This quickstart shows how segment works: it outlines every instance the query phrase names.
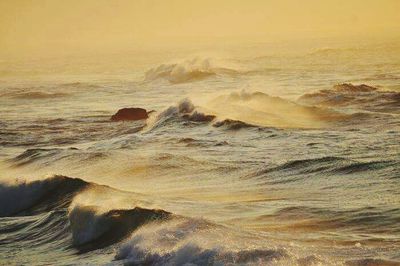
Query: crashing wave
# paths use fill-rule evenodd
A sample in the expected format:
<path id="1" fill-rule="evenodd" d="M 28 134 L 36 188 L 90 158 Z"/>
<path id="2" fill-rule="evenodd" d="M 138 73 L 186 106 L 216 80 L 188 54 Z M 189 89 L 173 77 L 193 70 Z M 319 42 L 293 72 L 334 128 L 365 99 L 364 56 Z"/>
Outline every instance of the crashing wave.
<path id="1" fill-rule="evenodd" d="M 40 252 L 51 250 L 69 250 L 80 254 L 101 249 L 96 255 L 107 253 L 111 255 L 115 249 L 114 262 L 131 265 L 181 265 L 185 264 L 208 265 L 276 265 L 334 265 L 316 256 L 302 253 L 298 254 L 292 246 L 283 246 L 273 239 L 260 242 L 260 238 L 249 237 L 248 233 L 200 219 L 178 216 L 163 210 L 136 208 L 101 210 L 99 206 L 72 204 L 70 195 L 74 195 L 88 185 L 99 186 L 82 180 L 58 176 L 49 179 L 31 182 L 24 185 L 13 185 L 18 190 L 11 193 L 1 189 L 0 197 L 8 197 L 18 195 L 21 201 L 32 200 L 26 203 L 31 210 L 37 209 L 44 204 L 49 206 L 49 202 L 54 202 L 53 208 L 46 208 L 47 212 L 38 212 L 33 216 L 18 217 L 18 219 L 6 219 L 0 228 L 0 244 L 6 247 L 17 244 L 21 246 L 33 245 L 40 248 Z M 362 227 L 379 232 L 383 229 L 377 220 L 385 219 L 387 226 L 397 225 L 398 210 L 394 209 L 383 212 L 379 209 L 370 207 L 340 211 L 334 211 L 304 206 L 292 206 L 281 209 L 269 216 L 263 215 L 262 219 L 279 219 L 279 229 L 284 231 L 288 221 L 296 220 L 294 224 L 300 228 L 310 226 L 319 226 L 320 230 L 329 229 L 333 222 L 336 228 L 343 226 L 356 230 Z M 349 262 L 349 265 L 365 265 L 362 263 L 387 263 L 381 265 L 396 265 L 394 261 L 387 261 L 379 259 L 359 259 Z M 0 198 L 2 214 L 4 213 L 4 198 Z M 328 157 L 320 160 L 320 162 L 336 160 Z M 46 195 L 45 202 L 37 199 Z M 46 198 L 53 194 L 59 194 L 54 198 Z M 58 198 L 64 198 L 61 206 Z M 33 191 L 28 196 L 25 190 Z M 71 204 L 67 212 L 66 203 Z M 42 190 L 51 191 L 52 194 L 48 194 Z M 84 259 L 86 254 L 76 259 Z M 321 220 L 322 215 L 326 220 Z M 302 163 L 296 163 L 289 167 Z M 88 256 L 92 259 L 92 253 Z"/>
<path id="2" fill-rule="evenodd" d="M 182 219 L 184 218 L 161 223 L 157 223 L 140 228 L 132 234 L 130 239 L 120 246 L 115 258 L 128 264 L 141 265 L 185 265 L 183 264 L 198 265 L 253 264 L 261 265 L 266 263 L 290 261 L 292 258 L 286 250 L 278 248 L 248 248 L 252 245 L 232 231 L 231 233 L 227 228 L 213 224 L 201 219 Z M 232 245 L 226 246 L 227 242 Z"/>
<path id="3" fill-rule="evenodd" d="M 309 105 L 335 107 L 348 107 L 370 111 L 393 112 L 398 113 L 400 110 L 400 92 L 387 91 L 383 91 L 371 86 L 363 84 L 359 85 L 354 85 L 350 83 L 345 83 L 343 84 L 336 85 L 331 89 L 321 90 L 317 92 L 305 94 L 298 99 L 298 102 Z"/>
<path id="4" fill-rule="evenodd" d="M 267 94 L 259 92 L 251 93 L 242 92 L 240 93 L 232 93 L 228 95 L 222 95 L 210 101 L 203 107 L 196 107 L 191 100 L 187 98 L 179 102 L 176 106 L 172 106 L 155 116 L 153 120 L 147 126 L 152 129 L 160 127 L 171 121 L 208 123 L 214 121 L 213 126 L 217 128 L 235 130 L 243 128 L 260 127 L 304 128 L 317 128 L 329 125 L 329 123 L 344 121 L 352 116 L 337 112 L 327 108 L 323 108 L 306 106 L 278 97 L 272 97 Z"/>
<path id="5" fill-rule="evenodd" d="M 211 101 L 207 107 L 220 118 L 227 118 L 233 120 L 238 120 L 248 124 L 266 127 L 299 128 L 316 128 L 323 127 L 331 123 L 345 120 L 348 116 L 327 108 L 323 108 L 304 106 L 300 104 L 283 98 L 271 96 L 261 92 L 250 93 L 242 91 L 241 93 L 232 93 L 228 95 L 223 95 L 218 97 Z"/>
<path id="6" fill-rule="evenodd" d="M 214 120 L 217 117 L 213 115 L 208 115 L 197 111 L 191 112 L 193 113 L 183 115 L 182 117 L 190 121 L 195 122 L 210 122 Z"/>
<path id="7" fill-rule="evenodd" d="M 25 227 L 29 230 L 39 230 L 38 233 L 42 234 L 41 230 L 57 225 L 70 228 L 72 235 L 72 245 L 80 252 L 84 252 L 108 246 L 118 242 L 122 240 L 141 225 L 155 221 L 168 219 L 172 214 L 163 210 L 147 209 L 136 207 L 132 209 L 113 209 L 105 211 L 100 210 L 100 206 L 84 206 L 73 202 L 76 196 L 85 190 L 90 187 L 95 189 L 106 189 L 111 192 L 115 192 L 113 189 L 106 186 L 101 186 L 94 183 L 89 183 L 79 179 L 62 176 L 55 176 L 50 178 L 28 182 L 17 182 L 13 184 L 0 184 L 0 217 L 24 216 L 33 218 L 24 219 L 22 224 L 15 220 L 16 224 L 8 224 L 7 228 L 1 228 L 0 232 L 7 233 L 11 233 Z M 33 229 L 29 227 L 32 221 L 36 225 Z M 52 238 L 51 234 L 44 234 L 47 238 Z M 44 226 L 42 228 L 35 229 L 39 226 Z M 29 232 L 23 235 L 29 236 Z M 16 236 L 12 236 L 15 242 Z M 68 217 L 68 224 L 65 218 Z"/>
<path id="8" fill-rule="evenodd" d="M 209 59 L 202 59 L 196 58 L 191 60 L 187 60 L 181 63 L 171 64 L 163 64 L 155 68 L 148 70 L 145 74 L 145 81 L 151 81 L 161 79 L 167 80 L 171 83 L 182 83 L 189 82 L 206 79 L 206 78 L 220 74 L 232 74 L 237 72 L 231 69 L 212 66 Z"/>
<path id="9" fill-rule="evenodd" d="M 163 210 L 147 209 L 136 207 L 133 209 L 115 209 L 105 212 L 101 212 L 94 206 L 73 206 L 70 210 L 68 215 L 72 232 L 73 245 L 81 252 L 86 252 L 92 250 L 102 248 L 111 245 L 120 241 L 143 224 L 155 221 L 168 219 L 172 214 Z"/>
<path id="10" fill-rule="evenodd" d="M 207 123 L 212 121 L 217 117 L 210 114 L 206 114 L 196 109 L 195 105 L 193 103 L 190 99 L 186 98 L 179 102 L 176 106 L 171 106 L 153 117 L 150 120 L 147 127 L 151 130 L 162 127 L 171 121 L 175 121 L 201 123 Z"/>

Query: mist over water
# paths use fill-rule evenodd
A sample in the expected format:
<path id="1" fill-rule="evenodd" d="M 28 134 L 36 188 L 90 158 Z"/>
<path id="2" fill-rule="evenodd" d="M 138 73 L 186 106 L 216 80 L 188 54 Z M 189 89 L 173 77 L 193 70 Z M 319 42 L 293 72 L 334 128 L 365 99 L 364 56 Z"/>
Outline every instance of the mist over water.
<path id="1" fill-rule="evenodd" d="M 216 51 L 179 50 L 118 54 L 101 57 L 68 57 L 26 61 L 8 59 L 0 62 L 0 263 L 24 265 L 60 264 L 141 265 L 237 265 L 398 265 L 400 261 L 400 141 L 400 47 L 395 43 L 356 45 L 279 50 L 263 44 Z M 148 120 L 111 122 L 110 117 L 123 107 L 140 107 L 150 111 Z"/>

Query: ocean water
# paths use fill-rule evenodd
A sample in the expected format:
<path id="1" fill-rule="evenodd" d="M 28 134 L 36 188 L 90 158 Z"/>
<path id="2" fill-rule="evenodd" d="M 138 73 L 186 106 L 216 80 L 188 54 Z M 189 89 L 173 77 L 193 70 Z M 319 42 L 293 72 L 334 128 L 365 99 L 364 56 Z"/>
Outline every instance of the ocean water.
<path id="1" fill-rule="evenodd" d="M 15 60 L 0 61 L 0 264 L 9 265 L 366 265 L 400 265 L 400 48 L 399 44 L 362 45 L 357 43 L 353 45 L 319 49 L 279 50 L 258 46 L 220 51 L 163 51 L 94 56 Z M 140 107 L 152 112 L 146 121 L 111 122 L 109 117 L 122 107 Z"/>

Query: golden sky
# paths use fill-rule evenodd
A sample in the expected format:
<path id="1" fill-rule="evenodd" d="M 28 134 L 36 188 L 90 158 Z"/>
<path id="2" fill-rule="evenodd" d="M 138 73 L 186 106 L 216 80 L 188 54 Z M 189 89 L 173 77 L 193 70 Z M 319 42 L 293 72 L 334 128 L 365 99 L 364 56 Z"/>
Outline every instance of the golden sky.
<path id="1" fill-rule="evenodd" d="M 344 37 L 355 35 L 376 37 L 400 34 L 400 0 L 192 0 L 0 0 L 0 55 L 35 52 L 66 51 L 121 50 L 134 47 L 173 45 L 193 45 L 197 44 L 263 42 L 282 39 L 287 40 L 299 38 Z"/>

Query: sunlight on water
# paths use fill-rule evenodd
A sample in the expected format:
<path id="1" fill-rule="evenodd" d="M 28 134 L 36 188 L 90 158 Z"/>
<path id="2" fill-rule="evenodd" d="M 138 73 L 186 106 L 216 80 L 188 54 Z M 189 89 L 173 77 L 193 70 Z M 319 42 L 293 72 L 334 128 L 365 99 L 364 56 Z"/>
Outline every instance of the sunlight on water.
<path id="1" fill-rule="evenodd" d="M 5 44 L 0 45 L 11 54 L 0 61 L 0 264 L 23 265 L 76 265 L 281 265 L 399 265 L 400 261 L 400 141 L 400 44 L 388 38 L 377 41 L 328 38 L 322 36 L 304 42 L 277 40 L 255 42 L 220 45 L 193 45 L 197 26 L 188 22 L 191 27 L 182 25 L 182 45 L 174 47 L 168 37 L 163 49 L 147 44 L 157 37 L 143 33 L 150 25 L 143 25 L 138 38 L 146 48 L 134 47 L 124 52 L 110 49 L 123 41 L 116 32 L 115 43 L 105 37 L 105 43 L 94 45 L 92 54 L 84 49 L 89 42 L 84 37 L 76 39 L 77 51 L 68 55 L 51 56 L 40 50 L 29 59 L 24 55 L 35 48 L 19 45 L 11 49 Z M 263 4 L 254 2 L 237 15 L 249 20 L 242 25 L 232 22 L 230 26 L 215 24 L 215 33 L 237 26 L 237 38 L 245 38 L 244 27 L 253 26 L 252 13 L 259 22 L 265 19 L 257 13 L 254 4 L 266 12 Z M 60 35 L 53 43 L 61 42 L 66 54 L 74 44 Z M 39 9 L 33 9 L 29 16 L 36 16 L 52 9 L 53 2 Z M 132 21 L 116 3 L 121 16 L 112 25 Z M 121 116 L 119 120 L 141 116 L 146 118 L 135 121 L 111 121 L 111 115 Z M 191 15 L 210 11 L 208 24 L 217 20 L 211 11 L 201 7 Z M 98 21 L 87 38 L 95 40 L 102 21 Z M 47 40 L 34 25 L 32 29 L 44 46 Z M 135 107 L 146 109 L 126 109 L 122 116 L 118 109 Z M 299 25 L 307 25 L 306 16 L 298 21 Z M 388 12 L 386 24 L 391 24 L 392 13 Z M 183 5 L 176 9 L 175 15 L 186 9 Z M 375 29 L 368 23 L 364 26 L 372 33 Z M 322 5 L 315 3 L 314 9 L 323 11 Z M 224 13 L 220 16 L 230 21 L 230 15 Z M 358 33 L 362 30 L 356 25 L 351 29 Z M 21 56 L 11 57 L 20 48 Z M 231 7 L 238 7 L 239 2 L 232 1 Z M 276 21 L 279 15 L 271 15 L 271 21 Z M 110 52 L 100 53 L 102 45 Z M 282 32 L 289 35 L 289 30 L 282 26 Z M 159 13 L 158 6 L 148 12 Z M 164 27 L 165 34 L 174 30 Z M 293 13 L 291 20 L 301 15 Z M 22 38 L 18 32 L 14 39 Z"/>

